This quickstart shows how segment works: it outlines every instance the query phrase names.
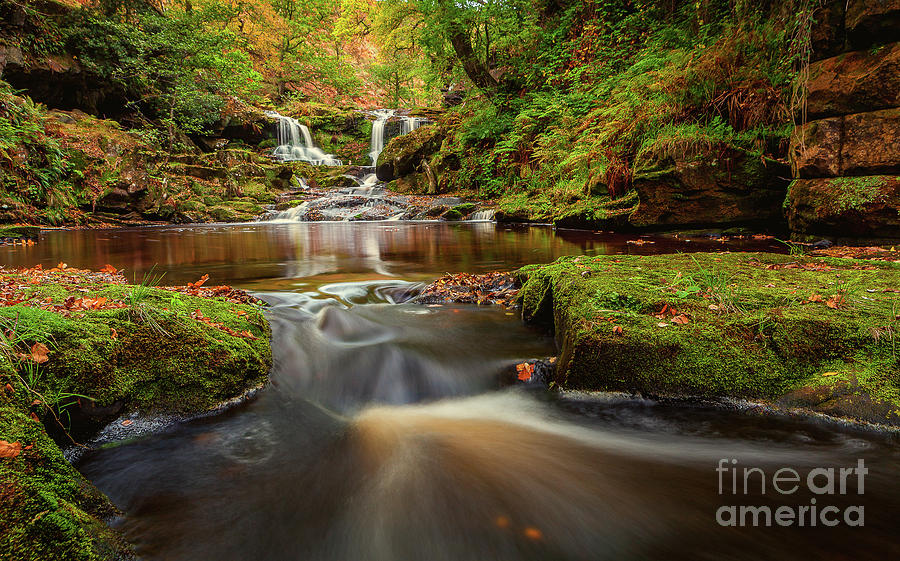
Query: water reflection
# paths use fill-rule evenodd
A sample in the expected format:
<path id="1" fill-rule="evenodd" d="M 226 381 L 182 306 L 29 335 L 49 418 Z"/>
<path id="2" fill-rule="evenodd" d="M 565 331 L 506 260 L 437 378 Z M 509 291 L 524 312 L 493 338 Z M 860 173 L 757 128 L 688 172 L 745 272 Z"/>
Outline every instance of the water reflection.
<path id="1" fill-rule="evenodd" d="M 780 250 L 778 242 L 691 240 L 663 237 L 651 238 L 656 243 L 641 245 L 626 243 L 636 237 L 581 231 L 555 231 L 547 227 L 515 228 L 486 223 L 355 223 L 317 223 L 226 225 L 42 232 L 40 242 L 34 247 L 0 247 L 0 263 L 6 266 L 52 266 L 63 259 L 71 266 L 97 269 L 108 263 L 127 270 L 127 274 L 139 279 L 153 266 L 165 274 L 164 283 L 175 284 L 188 282 L 208 273 L 212 283 L 228 283 L 247 288 L 293 290 L 292 278 L 318 283 L 395 278 L 416 281 L 428 280 L 446 272 L 476 272 L 513 268 L 530 263 L 550 262 L 561 255 L 623 253 L 643 254 L 678 251 L 763 249 Z"/>

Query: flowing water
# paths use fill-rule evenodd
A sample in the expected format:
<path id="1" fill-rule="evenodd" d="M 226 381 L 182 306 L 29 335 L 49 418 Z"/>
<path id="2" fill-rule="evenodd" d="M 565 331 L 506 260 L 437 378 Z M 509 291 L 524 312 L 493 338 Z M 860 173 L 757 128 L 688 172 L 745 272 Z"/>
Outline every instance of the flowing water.
<path id="1" fill-rule="evenodd" d="M 267 114 L 276 121 L 277 140 L 278 144 L 272 154 L 273 158 L 283 161 L 305 161 L 315 165 L 338 166 L 343 165 L 343 162 L 315 145 L 310 129 L 295 119 L 271 111 Z"/>
<path id="2" fill-rule="evenodd" d="M 117 522 L 145 560 L 516 560 L 879 559 L 900 554 L 896 520 L 900 510 L 900 449 L 895 435 L 817 421 L 774 416 L 747 409 L 663 403 L 612 395 L 549 395 L 534 389 L 502 387 L 497 374 L 524 359 L 555 354 L 551 340 L 500 309 L 450 305 L 429 307 L 406 302 L 420 284 L 447 272 L 507 269 L 568 254 L 643 253 L 701 250 L 777 249 L 768 243 L 654 237 L 641 246 L 622 236 L 584 232 L 505 228 L 493 224 L 381 223 L 308 223 L 45 232 L 36 247 L 0 248 L 0 261 L 8 265 L 57 264 L 97 268 L 109 262 L 139 277 L 156 263 L 169 283 L 184 283 L 209 272 L 212 281 L 248 288 L 270 303 L 274 360 L 270 385 L 258 398 L 219 416 L 181 423 L 168 432 L 88 453 L 78 467 L 126 513 Z M 811 494 L 805 483 L 795 494 L 775 494 L 771 480 L 779 468 L 791 468 L 804 476 L 816 468 L 856 468 L 861 458 L 869 472 L 862 477 L 847 471 L 845 494 Z M 805 527 L 722 527 L 715 518 L 720 508 L 731 504 L 807 509 Z M 753 475 L 748 495 L 732 493 L 731 458 L 768 476 L 765 494 Z M 833 528 L 809 514 L 811 506 L 835 508 L 824 520 L 841 519 Z M 863 506 L 863 527 L 848 526 L 858 520 Z"/>

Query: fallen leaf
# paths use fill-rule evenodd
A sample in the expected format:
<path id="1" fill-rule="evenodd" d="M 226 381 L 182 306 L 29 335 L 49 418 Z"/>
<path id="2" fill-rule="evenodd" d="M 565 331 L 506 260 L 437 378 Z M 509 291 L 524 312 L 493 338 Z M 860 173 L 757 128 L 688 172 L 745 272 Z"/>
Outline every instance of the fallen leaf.
<path id="1" fill-rule="evenodd" d="M 4 440 L 0 440 L 0 458 L 15 458 L 20 454 L 22 447 L 21 443 L 17 442 L 13 442 L 11 443 Z"/>
<path id="2" fill-rule="evenodd" d="M 518 379 L 522 381 L 530 380 L 533 374 L 534 370 L 534 365 L 526 362 L 515 365 L 518 373 Z"/>
<path id="3" fill-rule="evenodd" d="M 670 326 L 668 325 L 670 324 L 663 322 L 661 322 L 657 324 L 657 326 L 662 328 Z"/>
<path id="4" fill-rule="evenodd" d="M 12 385 L 9 383 L 7 383 L 4 388 L 5 392 L 9 394 L 13 394 L 14 393 L 14 389 Z"/>
<path id="5" fill-rule="evenodd" d="M 115 274 L 119 271 L 114 267 L 109 264 L 106 264 L 105 266 L 100 269 L 100 272 L 111 274 Z"/>
<path id="6" fill-rule="evenodd" d="M 39 364 L 47 362 L 49 359 L 48 354 L 49 350 L 44 344 L 40 343 L 35 343 L 31 348 L 31 353 L 30 357 L 32 361 Z"/>
<path id="7" fill-rule="evenodd" d="M 527 527 L 523 532 L 524 536 L 532 540 L 539 540 L 543 538 L 543 533 L 538 528 L 532 527 Z"/>
<path id="8" fill-rule="evenodd" d="M 833 296 L 827 299 L 825 303 L 828 308 L 836 309 L 840 307 L 844 304 L 844 300 L 842 296 L 838 295 L 839 296 Z"/>
<path id="9" fill-rule="evenodd" d="M 38 422 L 40 422 L 40 420 L 37 415 L 33 412 L 31 412 L 30 417 L 33 421 Z"/>
<path id="10" fill-rule="evenodd" d="M 111 338 L 116 339 L 118 338 L 118 335 L 116 329 L 112 328 L 111 331 Z"/>
<path id="11" fill-rule="evenodd" d="M 680 325 L 685 325 L 689 323 L 691 323 L 690 322 L 689 318 L 685 315 L 683 314 L 679 314 L 681 315 L 676 316 L 671 319 L 671 322 Z"/>
<path id="12" fill-rule="evenodd" d="M 824 300 L 822 296 L 818 294 L 812 294 L 808 299 L 809 302 L 821 302 Z"/>
<path id="13" fill-rule="evenodd" d="M 830 377 L 839 375 L 841 373 L 834 371 L 829 371 L 831 372 L 826 372 L 822 373 L 822 376 L 826 377 Z"/>
<path id="14" fill-rule="evenodd" d="M 622 326 L 618 325 L 615 325 L 612 330 L 615 335 L 619 335 L 619 336 L 623 335 L 623 330 Z"/>
<path id="15" fill-rule="evenodd" d="M 720 308 L 718 305 L 712 304 L 708 306 L 708 309 L 715 311 L 719 310 Z"/>
<path id="16" fill-rule="evenodd" d="M 204 274 L 199 280 L 193 283 L 188 283 L 188 287 L 191 288 L 199 288 L 209 279 L 209 275 L 208 274 Z"/>
<path id="17" fill-rule="evenodd" d="M 129 426 L 134 423 L 133 422 L 132 420 L 126 419 L 127 420 L 123 420 L 121 423 L 122 426 Z"/>
<path id="18" fill-rule="evenodd" d="M 64 262 L 60 262 L 57 266 L 58 269 L 63 270 L 69 267 L 68 266 L 65 262 L 64 264 Z"/>

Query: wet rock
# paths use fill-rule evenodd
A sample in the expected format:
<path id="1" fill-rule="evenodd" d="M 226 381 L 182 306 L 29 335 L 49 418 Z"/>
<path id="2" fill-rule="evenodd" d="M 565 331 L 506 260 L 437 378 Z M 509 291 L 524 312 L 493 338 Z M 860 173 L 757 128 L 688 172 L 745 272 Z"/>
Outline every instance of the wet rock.
<path id="1" fill-rule="evenodd" d="M 556 357 L 549 357 L 541 359 L 532 359 L 519 363 L 511 365 L 502 372 L 501 377 L 501 383 L 507 383 L 544 388 L 548 387 L 550 383 L 554 381 L 556 374 L 556 365 L 557 361 Z"/>
<path id="2" fill-rule="evenodd" d="M 797 175 L 802 178 L 829 177 L 848 175 L 879 175 L 900 173 L 900 108 L 895 108 L 812 121 L 796 129 L 791 139 L 791 158 Z"/>
<path id="3" fill-rule="evenodd" d="M 900 239 L 900 176 L 864 176 L 855 177 L 802 179 L 796 180 L 791 184 L 786 201 L 787 217 L 792 231 L 810 235 L 837 235 L 850 238 Z"/>
<path id="4" fill-rule="evenodd" d="M 782 220 L 781 207 L 789 182 L 790 170 L 785 164 L 769 159 L 764 159 L 736 148 L 729 148 L 716 157 L 685 160 L 668 157 L 647 159 L 644 166 L 636 170 L 633 185 L 640 199 L 637 208 L 629 217 L 629 224 L 639 227 L 658 227 L 700 225 L 731 225 L 745 223 L 777 223 Z"/>
<path id="5" fill-rule="evenodd" d="M 810 79 L 808 83 L 808 115 L 812 119 L 870 111 L 900 106 L 900 42 L 884 46 L 873 53 L 869 50 L 846 53 L 814 63 L 810 67 Z"/>

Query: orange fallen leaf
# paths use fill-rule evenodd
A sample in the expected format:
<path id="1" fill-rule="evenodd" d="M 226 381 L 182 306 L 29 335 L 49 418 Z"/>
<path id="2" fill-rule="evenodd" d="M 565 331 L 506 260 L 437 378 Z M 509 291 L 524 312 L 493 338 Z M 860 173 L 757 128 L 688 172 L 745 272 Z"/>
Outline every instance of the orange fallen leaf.
<path id="1" fill-rule="evenodd" d="M 112 328 L 111 331 L 111 336 L 113 339 L 117 339 L 118 338 L 118 334 L 116 329 Z"/>
<path id="2" fill-rule="evenodd" d="M 823 297 L 821 295 L 817 294 L 812 294 L 808 299 L 809 302 L 821 302 L 823 301 Z"/>
<path id="3" fill-rule="evenodd" d="M 122 426 L 129 426 L 134 423 L 133 422 L 132 420 L 126 419 L 127 420 L 123 420 L 121 423 Z"/>
<path id="4" fill-rule="evenodd" d="M 623 335 L 623 330 L 622 326 L 618 325 L 615 325 L 612 330 L 615 335 L 619 335 L 619 336 Z"/>
<path id="5" fill-rule="evenodd" d="M 840 307 L 844 304 L 844 300 L 842 296 L 838 295 L 839 296 L 833 296 L 827 299 L 825 303 L 828 308 L 836 309 Z"/>
<path id="6" fill-rule="evenodd" d="M 518 373 L 518 379 L 522 381 L 527 381 L 532 377 L 534 370 L 534 365 L 526 362 L 515 365 Z"/>
<path id="7" fill-rule="evenodd" d="M 118 273 L 118 270 L 114 267 L 109 264 L 107 264 L 99 270 L 101 271 L 100 272 L 112 274 L 114 274 Z"/>
<path id="8" fill-rule="evenodd" d="M 40 422 L 40 420 L 37 415 L 33 412 L 31 414 L 30 412 L 30 417 L 33 421 L 38 422 Z"/>
<path id="9" fill-rule="evenodd" d="M 49 350 L 44 344 L 40 343 L 35 343 L 31 348 L 31 353 L 30 357 L 32 361 L 39 364 L 47 362 L 49 359 L 49 355 L 48 357 Z"/>
<path id="10" fill-rule="evenodd" d="M 191 288 L 198 288 L 202 286 L 209 278 L 209 274 L 205 274 L 197 281 L 192 283 L 188 283 L 188 287 Z"/>
<path id="11" fill-rule="evenodd" d="M 691 323 L 690 322 L 689 318 L 685 315 L 683 314 L 679 314 L 681 315 L 676 316 L 671 319 L 671 322 L 680 325 L 685 325 L 689 323 Z"/>
<path id="12" fill-rule="evenodd" d="M 543 538 L 543 533 L 538 528 L 532 527 L 528 527 L 524 529 L 523 533 L 526 538 L 533 540 L 539 540 Z"/>
<path id="13" fill-rule="evenodd" d="M 13 442 L 11 443 L 4 440 L 0 440 L 0 458 L 15 458 L 20 454 L 22 447 L 21 443 L 17 442 Z"/>
<path id="14" fill-rule="evenodd" d="M 15 393 L 14 392 L 14 389 L 12 385 L 9 383 L 7 383 L 4 388 L 5 392 L 11 394 Z"/>

